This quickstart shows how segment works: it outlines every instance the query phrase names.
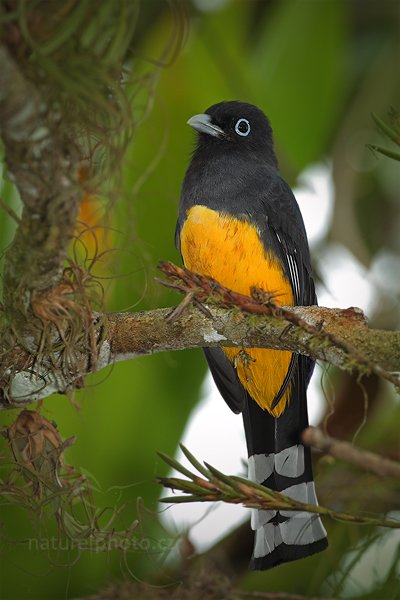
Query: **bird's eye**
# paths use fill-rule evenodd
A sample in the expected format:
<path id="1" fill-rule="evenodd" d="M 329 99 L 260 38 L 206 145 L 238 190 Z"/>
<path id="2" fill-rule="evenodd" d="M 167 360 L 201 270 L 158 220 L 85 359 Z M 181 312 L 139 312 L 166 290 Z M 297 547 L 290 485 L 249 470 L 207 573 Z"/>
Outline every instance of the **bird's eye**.
<path id="1" fill-rule="evenodd" d="M 235 131 L 238 135 L 242 136 L 246 136 L 249 135 L 250 131 L 250 124 L 248 120 L 243 118 L 241 118 L 236 122 L 235 127 Z"/>

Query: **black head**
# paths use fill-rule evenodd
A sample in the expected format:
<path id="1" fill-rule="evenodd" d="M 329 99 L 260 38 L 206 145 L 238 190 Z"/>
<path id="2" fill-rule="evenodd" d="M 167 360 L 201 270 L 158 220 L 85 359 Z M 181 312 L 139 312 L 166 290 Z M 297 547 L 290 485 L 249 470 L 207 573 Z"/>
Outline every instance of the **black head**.
<path id="1" fill-rule="evenodd" d="M 247 103 L 235 101 L 226 101 L 215 104 L 207 109 L 204 114 L 195 115 L 187 123 L 199 132 L 198 141 L 198 149 L 213 152 L 219 151 L 232 154 L 238 152 L 242 155 L 249 154 L 254 158 L 256 157 L 277 166 L 277 163 L 273 148 L 272 130 L 269 121 L 263 112 L 255 106 Z"/>

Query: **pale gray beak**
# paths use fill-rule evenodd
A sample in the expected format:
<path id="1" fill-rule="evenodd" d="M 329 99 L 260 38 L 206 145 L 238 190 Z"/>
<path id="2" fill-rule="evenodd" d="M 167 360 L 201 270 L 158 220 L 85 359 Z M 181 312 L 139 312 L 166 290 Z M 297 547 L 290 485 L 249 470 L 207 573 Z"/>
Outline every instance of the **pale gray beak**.
<path id="1" fill-rule="evenodd" d="M 225 137 L 225 133 L 221 128 L 214 124 L 212 122 L 211 116 L 207 114 L 197 114 L 190 118 L 187 122 L 187 124 L 199 132 L 207 134 L 218 138 Z"/>

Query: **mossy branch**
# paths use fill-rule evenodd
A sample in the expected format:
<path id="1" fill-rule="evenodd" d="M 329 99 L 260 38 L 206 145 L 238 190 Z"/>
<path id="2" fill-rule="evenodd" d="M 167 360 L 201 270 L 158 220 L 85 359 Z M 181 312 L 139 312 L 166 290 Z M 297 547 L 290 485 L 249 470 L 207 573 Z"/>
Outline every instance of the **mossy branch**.
<path id="1" fill-rule="evenodd" d="M 170 503 L 205 502 L 224 502 L 232 504 L 240 504 L 246 507 L 265 510 L 305 511 L 345 522 L 384 527 L 396 529 L 400 529 L 400 522 L 392 519 L 385 519 L 378 516 L 355 515 L 337 511 L 321 506 L 310 505 L 290 498 L 279 492 L 274 491 L 241 477 L 230 475 L 226 475 L 207 463 L 202 464 L 182 445 L 180 446 L 185 456 L 194 468 L 201 473 L 202 477 L 188 469 L 176 460 L 169 457 L 163 453 L 159 453 L 159 457 L 171 467 L 184 475 L 188 479 L 183 479 L 175 477 L 161 477 L 157 479 L 160 484 L 175 491 L 181 491 L 185 495 L 164 497 L 161 502 Z"/>
<path id="2" fill-rule="evenodd" d="M 78 212 L 86 190 L 101 192 L 100 187 L 107 180 L 107 193 L 115 179 L 134 126 L 131 98 L 137 80 L 127 72 L 139 3 L 134 0 L 104 1 L 100 10 L 93 12 L 92 2 L 74 0 L 67 3 L 56 3 L 49 14 L 47 3 L 3 2 L 0 7 L 0 134 L 4 148 L 8 175 L 18 191 L 22 202 L 22 214 L 16 218 L 17 227 L 14 239 L 5 253 L 3 280 L 3 302 L 0 306 L 0 378 L 12 376 L 23 364 L 36 381 L 36 387 L 48 388 L 50 377 L 55 391 L 82 385 L 81 374 L 94 368 L 101 324 L 99 319 L 93 321 L 93 304 L 90 292 L 91 275 L 68 258 L 68 247 L 76 232 Z M 17 367 L 13 362 L 16 348 L 20 361 Z M 2 388 L 0 397 L 8 394 Z"/>
<path id="3" fill-rule="evenodd" d="M 50 108 L 36 88 L 23 74 L 5 46 L 0 46 L 0 130 L 4 145 L 9 175 L 17 185 L 23 205 L 23 210 L 14 240 L 6 254 L 4 270 L 4 303 L 8 314 L 18 322 L 21 317 L 29 315 L 33 293 L 42 291 L 57 284 L 61 280 L 67 246 L 74 230 L 82 193 L 77 181 L 78 150 L 72 138 L 50 130 L 52 118 Z"/>
<path id="4" fill-rule="evenodd" d="M 160 268 L 172 283 L 160 281 L 165 285 L 172 287 L 185 294 L 185 298 L 169 318 L 173 319 L 177 318 L 190 302 L 204 310 L 204 303 L 210 302 L 215 305 L 227 308 L 238 308 L 245 313 L 261 315 L 269 315 L 284 320 L 289 324 L 288 329 L 293 326 L 312 337 L 314 344 L 318 343 L 322 346 L 332 346 L 342 351 L 357 370 L 371 372 L 393 383 L 396 387 L 400 387 L 400 378 L 378 364 L 379 361 L 370 358 L 356 347 L 352 339 L 347 340 L 334 332 L 323 327 L 324 321 L 322 320 L 318 323 L 311 323 L 288 307 L 283 307 L 277 304 L 272 294 L 268 294 L 261 289 L 252 288 L 250 297 L 230 290 L 211 277 L 197 274 L 168 262 L 162 262 Z M 354 325 L 365 324 L 365 318 L 360 309 L 352 308 L 341 311 Z M 311 344 L 309 344 L 309 351 L 305 353 L 312 355 Z M 397 353 L 397 364 L 400 357 Z"/>
<path id="5" fill-rule="evenodd" d="M 207 277 L 204 286 L 215 285 L 214 296 L 208 292 L 207 305 L 199 302 L 205 289 L 193 290 L 186 295 L 183 303 L 176 309 L 161 309 L 138 313 L 92 314 L 90 323 L 82 333 L 69 358 L 74 368 L 66 369 L 56 352 L 49 356 L 40 356 L 21 346 L 13 346 L 4 356 L 0 372 L 0 404 L 3 408 L 22 405 L 45 397 L 54 392 L 62 392 L 82 386 L 85 375 L 114 363 L 153 353 L 201 347 L 223 346 L 232 347 L 261 347 L 288 350 L 308 355 L 317 360 L 327 361 L 345 370 L 358 372 L 360 376 L 372 371 L 399 385 L 398 375 L 400 350 L 400 332 L 369 329 L 360 310 L 352 309 L 329 309 L 321 307 L 278 307 L 257 292 L 253 297 L 239 295 Z M 50 291 L 50 296 L 41 298 L 42 306 L 54 305 Z M 227 308 L 227 299 L 219 306 L 221 299 L 215 290 L 228 296 L 231 308 Z M 185 277 L 197 281 L 198 275 L 185 271 Z M 193 300 L 196 306 L 190 306 Z"/>

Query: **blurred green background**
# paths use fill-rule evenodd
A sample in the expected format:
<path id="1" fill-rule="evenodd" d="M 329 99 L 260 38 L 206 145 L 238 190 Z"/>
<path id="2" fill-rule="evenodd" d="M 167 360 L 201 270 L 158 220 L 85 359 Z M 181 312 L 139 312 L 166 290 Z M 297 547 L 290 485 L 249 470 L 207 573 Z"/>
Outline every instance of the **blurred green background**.
<path id="1" fill-rule="evenodd" d="M 399 323 L 400 212 L 398 163 L 371 155 L 365 143 L 390 144 L 377 133 L 369 114 L 373 111 L 385 120 L 390 106 L 399 106 L 399 2 L 380 0 L 200 0 L 174 3 L 142 0 L 134 41 L 134 70 L 152 75 L 134 102 L 140 119 L 123 166 L 123 191 L 107 212 L 116 254 L 99 266 L 108 310 L 143 310 L 175 304 L 181 299 L 154 282 L 159 260 L 181 261 L 174 247 L 174 232 L 180 188 L 193 145 L 193 133 L 185 124 L 188 117 L 223 99 L 238 99 L 259 105 L 270 116 L 283 175 L 292 185 L 308 165 L 330 161 L 335 192 L 333 213 L 325 238 L 312 250 L 318 278 L 319 260 L 332 242 L 345 246 L 366 269 L 379 269 L 379 280 L 371 278 L 376 301 L 370 319 L 372 325 L 395 329 Z M 76 434 L 77 439 L 65 458 L 95 480 L 97 506 L 121 508 L 115 526 L 121 530 L 138 517 L 141 525 L 135 532 L 136 547 L 124 553 L 120 551 L 89 552 L 46 546 L 45 540 L 57 534 L 53 524 L 40 522 L 18 506 L 2 505 L 0 521 L 0 592 L 2 599 L 57 599 L 89 596 L 116 579 L 155 581 L 163 569 L 163 549 L 173 545 L 175 533 L 166 531 L 158 521 L 160 491 L 154 476 L 167 473 L 165 465 L 156 457 L 157 450 L 173 455 L 199 396 L 206 369 L 200 350 L 148 356 L 119 364 L 88 379 L 86 388 L 75 395 L 79 409 L 64 396 L 46 398 L 41 413 L 57 423 L 63 439 Z M 265 573 L 241 573 L 238 586 L 249 589 L 341 597 L 398 598 L 396 556 L 400 540 L 390 542 L 383 571 L 375 572 L 370 561 L 359 562 L 377 537 L 383 545 L 381 532 L 359 527 L 327 522 L 331 547 L 321 555 Z M 371 376 L 360 387 L 352 377 L 329 370 L 330 386 L 334 388 L 335 412 L 329 418 L 329 432 L 350 440 L 364 418 L 365 399 L 368 395 L 368 419 L 356 442 L 399 459 L 398 426 L 400 411 L 394 392 Z M 338 509 L 385 511 L 399 509 L 399 489 L 321 459 L 316 469 L 320 501 Z M 159 64 L 159 58 L 170 40 L 186 33 L 184 46 L 170 64 Z M 5 249 L 14 234 L 11 218 L 0 212 L 0 248 Z M 7 177 L 0 185 L 0 196 L 18 211 L 18 200 Z M 1 422 L 6 426 L 16 415 L 4 414 Z M 359 586 L 368 578 L 369 593 Z M 360 564 L 362 574 L 351 571 Z M 146 540 L 153 540 L 149 551 Z"/>

